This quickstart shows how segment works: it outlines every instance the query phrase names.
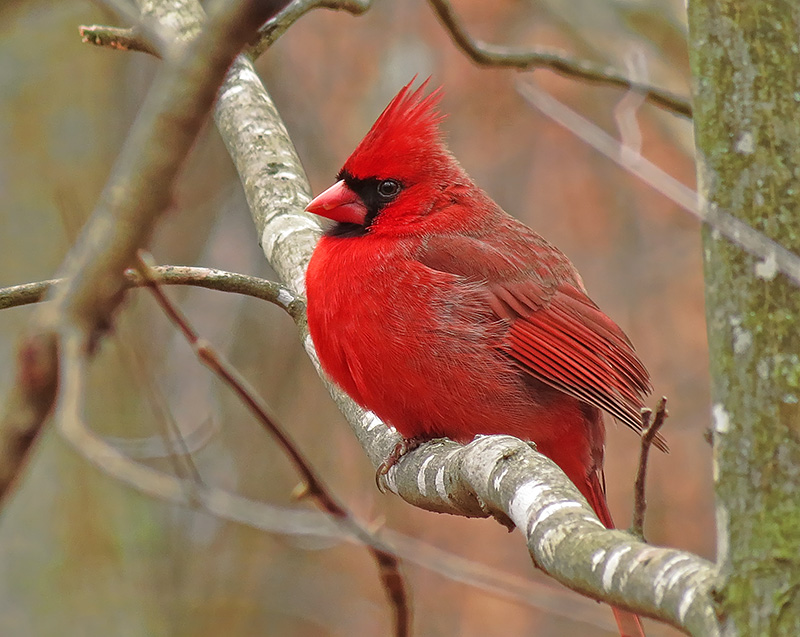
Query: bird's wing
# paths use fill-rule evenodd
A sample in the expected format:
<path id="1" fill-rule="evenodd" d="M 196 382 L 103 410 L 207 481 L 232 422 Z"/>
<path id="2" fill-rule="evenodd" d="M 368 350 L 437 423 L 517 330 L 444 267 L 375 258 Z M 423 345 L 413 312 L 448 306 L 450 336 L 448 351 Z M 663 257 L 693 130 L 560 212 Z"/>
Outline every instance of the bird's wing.
<path id="1" fill-rule="evenodd" d="M 496 239 L 449 235 L 429 238 L 418 259 L 428 267 L 462 276 L 471 285 L 481 283 L 492 311 L 497 318 L 507 321 L 509 326 L 502 349 L 527 373 L 544 383 L 590 405 L 602 409 L 638 432 L 641 428 L 642 397 L 652 390 L 648 373 L 622 330 L 595 305 L 582 290 L 582 285 L 564 256 L 549 244 L 540 244 L 528 250 L 519 238 L 498 247 Z M 660 437 L 654 443 L 666 451 L 666 442 Z M 556 268 L 562 268 L 561 276 L 556 276 Z"/>

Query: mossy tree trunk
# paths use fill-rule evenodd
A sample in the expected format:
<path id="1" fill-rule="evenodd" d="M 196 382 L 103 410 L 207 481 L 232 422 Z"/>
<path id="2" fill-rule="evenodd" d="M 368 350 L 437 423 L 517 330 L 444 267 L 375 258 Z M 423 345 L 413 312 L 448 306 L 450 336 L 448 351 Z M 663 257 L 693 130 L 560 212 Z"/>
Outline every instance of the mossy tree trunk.
<path id="1" fill-rule="evenodd" d="M 772 259 L 757 260 L 708 228 L 704 238 L 708 331 L 711 360 L 719 557 L 721 572 L 718 605 L 726 635 L 800 635 L 800 288 L 776 271 Z M 729 212 L 797 254 L 800 250 L 800 4 L 793 0 L 689 0 L 690 45 L 695 86 L 695 128 L 698 157 L 699 188 L 708 205 Z"/>

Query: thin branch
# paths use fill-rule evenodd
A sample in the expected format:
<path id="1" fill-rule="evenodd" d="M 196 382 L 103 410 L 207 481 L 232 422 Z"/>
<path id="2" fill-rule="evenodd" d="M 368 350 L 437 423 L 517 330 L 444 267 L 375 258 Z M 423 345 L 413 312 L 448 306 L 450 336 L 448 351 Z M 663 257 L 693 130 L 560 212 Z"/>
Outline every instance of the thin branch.
<path id="1" fill-rule="evenodd" d="M 644 521 L 646 509 L 646 496 L 645 492 L 647 467 L 650 448 L 654 440 L 665 421 L 668 415 L 666 408 L 667 397 L 662 397 L 658 403 L 654 418 L 651 410 L 647 409 L 642 411 L 642 427 L 639 464 L 634 486 L 634 510 L 630 531 L 644 542 Z"/>
<path id="2" fill-rule="evenodd" d="M 604 131 L 557 100 L 551 95 L 534 84 L 527 82 L 517 82 L 517 89 L 526 101 L 623 168 L 636 176 L 712 229 L 752 255 L 763 260 L 755 266 L 757 276 L 767 279 L 773 278 L 779 271 L 787 276 L 795 285 L 800 286 L 800 257 L 756 229 L 725 211 L 704 201 L 698 194 L 641 156 L 632 153 Z"/>
<path id="3" fill-rule="evenodd" d="M 322 8 L 344 11 L 356 16 L 363 14 L 370 8 L 373 0 L 295 0 L 280 13 L 262 27 L 259 32 L 259 39 L 248 49 L 248 54 L 252 59 L 256 59 L 268 48 L 300 18 L 313 9 Z"/>
<path id="4" fill-rule="evenodd" d="M 536 68 L 546 68 L 564 76 L 604 85 L 612 86 L 635 91 L 642 94 L 648 101 L 665 110 L 688 118 L 692 118 L 692 106 L 688 99 L 673 93 L 627 77 L 612 67 L 597 64 L 584 59 L 572 58 L 562 51 L 541 48 L 524 50 L 485 43 L 470 36 L 448 0 L 430 0 L 431 6 L 456 45 L 471 59 L 479 65 L 515 68 L 525 70 Z"/>
<path id="5" fill-rule="evenodd" d="M 280 307 L 293 317 L 303 316 L 305 306 L 303 300 L 286 287 L 276 282 L 248 275 L 211 268 L 168 265 L 164 266 L 153 266 L 153 274 L 160 285 L 186 285 L 249 296 L 270 302 Z M 53 287 L 63 283 L 65 279 L 52 279 L 4 288 L 0 288 L 0 310 L 44 301 L 47 294 Z M 125 287 L 142 287 L 148 284 L 133 270 L 126 270 L 125 275 Z"/>
<path id="6" fill-rule="evenodd" d="M 168 318 L 182 333 L 202 364 L 206 366 L 228 386 L 250 410 L 259 422 L 277 441 L 303 480 L 302 495 L 313 499 L 322 510 L 339 519 L 343 526 L 352 532 L 354 536 L 362 540 L 376 562 L 382 582 L 394 612 L 395 636 L 406 637 L 410 630 L 410 615 L 405 582 L 400 570 L 399 561 L 393 553 L 356 521 L 352 515 L 331 493 L 306 458 L 273 416 L 270 409 L 256 391 L 223 356 L 197 334 L 181 311 L 168 298 L 148 266 L 140 257 L 136 265 L 136 269 Z"/>
<path id="7" fill-rule="evenodd" d="M 139 32 L 137 28 L 123 28 L 100 25 L 81 25 L 78 30 L 83 42 L 92 44 L 101 47 L 106 47 L 124 51 L 133 51 L 146 53 L 160 58 L 158 50 L 152 46 Z"/>
<path id="8" fill-rule="evenodd" d="M 311 10 L 321 8 L 344 11 L 356 16 L 365 13 L 371 6 L 373 0 L 295 0 L 262 26 L 255 41 L 247 50 L 247 55 L 252 59 L 256 59 L 275 42 L 299 19 Z M 159 51 L 143 38 L 138 28 L 123 28 L 100 25 L 83 26 L 78 28 L 83 42 L 124 51 L 138 51 L 161 57 Z"/>

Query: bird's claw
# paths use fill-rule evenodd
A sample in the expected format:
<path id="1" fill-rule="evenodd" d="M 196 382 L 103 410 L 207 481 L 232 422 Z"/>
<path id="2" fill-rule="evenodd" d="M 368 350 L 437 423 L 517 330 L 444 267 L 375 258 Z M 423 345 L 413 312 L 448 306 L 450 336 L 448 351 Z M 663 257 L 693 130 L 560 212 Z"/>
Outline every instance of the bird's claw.
<path id="1" fill-rule="evenodd" d="M 392 451 L 379 466 L 376 472 L 376 483 L 378 490 L 382 493 L 386 493 L 386 477 L 390 469 L 397 464 L 404 455 L 416 449 L 424 443 L 426 439 L 419 437 L 415 437 L 402 440 L 396 444 Z"/>

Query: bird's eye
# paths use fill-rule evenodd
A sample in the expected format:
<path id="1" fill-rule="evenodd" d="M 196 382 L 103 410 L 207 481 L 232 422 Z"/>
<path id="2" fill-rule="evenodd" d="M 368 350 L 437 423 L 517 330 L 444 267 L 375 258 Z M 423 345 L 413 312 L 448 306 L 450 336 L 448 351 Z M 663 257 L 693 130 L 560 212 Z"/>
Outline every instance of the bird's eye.
<path id="1" fill-rule="evenodd" d="M 386 179 L 378 183 L 377 190 L 380 197 L 384 200 L 389 200 L 397 196 L 401 189 L 401 184 L 397 181 L 393 179 Z"/>

